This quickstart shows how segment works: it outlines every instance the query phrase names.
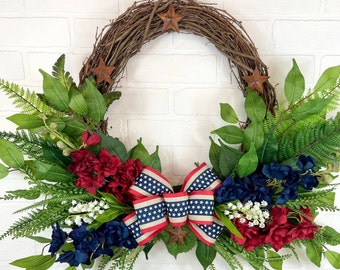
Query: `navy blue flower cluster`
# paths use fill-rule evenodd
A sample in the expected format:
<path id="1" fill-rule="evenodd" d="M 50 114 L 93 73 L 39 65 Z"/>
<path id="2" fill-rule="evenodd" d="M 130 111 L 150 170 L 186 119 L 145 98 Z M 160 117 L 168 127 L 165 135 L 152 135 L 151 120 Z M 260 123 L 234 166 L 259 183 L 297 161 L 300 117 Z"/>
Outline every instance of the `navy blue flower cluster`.
<path id="1" fill-rule="evenodd" d="M 62 252 L 58 257 L 57 262 L 67 262 L 71 266 L 77 266 L 80 264 L 84 264 L 91 265 L 91 260 L 105 254 L 113 257 L 113 247 L 124 247 L 129 249 L 133 249 L 137 247 L 137 243 L 130 233 L 128 229 L 123 222 L 114 220 L 104 224 L 96 230 L 94 229 L 87 229 L 88 223 L 83 223 L 82 225 L 75 228 L 68 234 L 60 228 L 59 224 L 52 226 L 53 231 L 52 234 L 52 240 L 49 251 L 53 257 L 61 248 Z M 70 238 L 73 242 L 74 249 L 65 251 L 62 250 L 62 248 L 68 238 Z"/>
<path id="2" fill-rule="evenodd" d="M 260 166 L 256 172 L 244 178 L 237 177 L 233 178 L 229 176 L 224 180 L 222 186 L 215 190 L 216 201 L 220 203 L 238 200 L 245 205 L 248 201 L 257 202 L 266 201 L 268 205 L 267 208 L 271 208 L 273 204 L 283 205 L 289 200 L 294 200 L 299 198 L 298 192 L 298 188 L 301 187 L 306 190 L 311 190 L 319 184 L 319 182 L 313 174 L 316 163 L 313 157 L 301 155 L 296 163 L 296 169 L 288 165 L 282 165 L 274 162 L 270 164 L 264 164 Z M 280 182 L 279 186 L 275 185 L 273 181 Z"/>

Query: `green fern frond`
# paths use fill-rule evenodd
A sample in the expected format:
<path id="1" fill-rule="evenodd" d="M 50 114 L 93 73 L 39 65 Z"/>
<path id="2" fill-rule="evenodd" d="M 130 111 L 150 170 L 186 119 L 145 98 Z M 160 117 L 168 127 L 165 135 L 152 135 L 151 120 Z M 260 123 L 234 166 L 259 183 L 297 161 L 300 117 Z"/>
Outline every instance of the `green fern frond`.
<path id="1" fill-rule="evenodd" d="M 298 156 L 302 154 L 313 156 L 321 166 L 326 166 L 328 162 L 332 161 L 337 162 L 339 159 L 340 131 L 340 116 L 339 112 L 336 118 L 319 121 L 316 123 L 307 125 L 305 124 L 299 124 L 294 127 L 284 136 L 278 140 L 279 148 L 276 160 L 277 162 L 281 162 L 290 158 Z"/>
<path id="2" fill-rule="evenodd" d="M 39 97 L 35 92 L 23 88 L 18 85 L 1 79 L 0 82 L 0 88 L 9 98 L 14 99 L 13 103 L 17 108 L 21 109 L 21 113 L 34 114 L 41 114 L 50 115 L 56 112 L 55 110 L 49 106 L 42 100 Z"/>
<path id="3" fill-rule="evenodd" d="M 68 205 L 62 204 L 51 205 L 45 209 L 35 210 L 31 212 L 25 217 L 21 217 L 18 221 L 14 222 L 10 228 L 4 233 L 0 237 L 0 241 L 7 237 L 11 236 L 15 239 L 25 237 L 32 236 L 48 228 L 53 224 L 60 222 L 64 220 L 68 217 Z"/>
<path id="4" fill-rule="evenodd" d="M 65 68 L 64 70 L 65 64 L 65 56 L 63 53 L 57 60 L 55 64 L 53 66 L 52 75 L 56 78 L 69 90 L 74 84 L 73 78 L 71 77 L 69 72 L 65 72 Z"/>

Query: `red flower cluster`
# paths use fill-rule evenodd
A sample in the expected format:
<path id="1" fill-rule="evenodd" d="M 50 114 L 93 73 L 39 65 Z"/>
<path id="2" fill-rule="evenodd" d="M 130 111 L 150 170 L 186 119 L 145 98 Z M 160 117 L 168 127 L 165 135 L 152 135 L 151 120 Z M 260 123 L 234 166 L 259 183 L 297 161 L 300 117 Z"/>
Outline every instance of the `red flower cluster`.
<path id="1" fill-rule="evenodd" d="M 129 188 L 133 185 L 136 178 L 141 172 L 143 169 L 143 164 L 138 160 L 128 160 L 124 163 L 121 162 L 117 156 L 110 154 L 108 150 L 102 148 L 99 152 L 97 158 L 90 150 L 83 148 L 72 153 L 72 159 L 73 163 L 67 168 L 71 171 L 78 177 L 75 185 L 79 188 L 85 188 L 90 194 L 96 194 L 96 190 L 99 189 L 105 192 L 112 193 L 121 203 L 128 203 L 133 200 L 132 196 L 128 193 Z"/>
<path id="2" fill-rule="evenodd" d="M 307 239 L 311 240 L 314 239 L 314 234 L 320 229 L 312 222 L 314 218 L 309 209 L 305 209 L 301 208 L 298 214 L 285 207 L 279 207 L 275 206 L 271 211 L 272 219 L 267 226 L 263 229 L 257 226 L 249 227 L 247 222 L 241 223 L 239 219 L 235 219 L 235 225 L 244 238 L 240 238 L 234 235 L 231 235 L 232 239 L 239 244 L 244 246 L 247 251 L 250 251 L 257 247 L 265 244 L 269 244 L 277 251 L 283 247 L 286 244 L 290 243 L 296 239 Z"/>

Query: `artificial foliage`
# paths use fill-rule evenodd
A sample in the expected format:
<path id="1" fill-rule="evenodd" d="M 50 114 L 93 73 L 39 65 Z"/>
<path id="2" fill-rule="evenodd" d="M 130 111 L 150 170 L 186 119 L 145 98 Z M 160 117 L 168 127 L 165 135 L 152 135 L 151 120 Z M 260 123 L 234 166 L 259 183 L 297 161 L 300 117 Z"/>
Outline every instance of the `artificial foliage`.
<path id="1" fill-rule="evenodd" d="M 0 178 L 6 178 L 13 170 L 22 173 L 30 187 L 6 192 L 1 200 L 32 199 L 32 204 L 17 211 L 23 215 L 1 235 L 0 239 L 27 237 L 43 245 L 41 254 L 15 260 L 12 265 L 25 269 L 46 270 L 56 263 L 64 263 L 67 270 L 74 270 L 78 267 L 103 269 L 132 269 L 138 256 L 148 257 L 156 242 L 163 242 L 169 253 L 175 257 L 193 249 L 203 269 L 215 269 L 214 260 L 218 253 L 231 269 L 242 269 L 245 262 L 255 269 L 284 269 L 284 260 L 298 257 L 297 250 L 303 248 L 311 262 L 320 267 L 322 259 L 326 259 L 334 268 L 339 269 L 340 254 L 331 248 L 340 245 L 340 233 L 328 225 L 316 223 L 315 219 L 320 211 L 335 212 L 340 210 L 334 203 L 336 194 L 335 173 L 339 171 L 340 119 L 338 111 L 331 118 L 328 113 L 338 108 L 340 87 L 340 66 L 330 67 L 323 72 L 313 88 L 306 89 L 303 75 L 295 60 L 285 79 L 284 88 L 285 101 L 276 101 L 274 88 L 268 81 L 267 70 L 240 24 L 227 14 L 209 6 L 190 1 L 172 1 L 171 3 L 160 1 L 140 1 L 110 25 L 102 40 L 98 40 L 93 53 L 80 72 L 80 85 L 76 85 L 69 72 L 64 70 L 65 60 L 64 54 L 55 62 L 51 75 L 40 69 L 43 78 L 42 93 L 38 94 L 4 80 L 0 80 L 0 88 L 13 102 L 20 112 L 7 118 L 17 125 L 17 132 L 0 131 Z M 121 95 L 116 88 L 127 61 L 143 43 L 169 31 L 188 31 L 205 36 L 207 28 L 225 30 L 222 34 L 213 31 L 209 39 L 238 69 L 234 72 L 245 96 L 244 107 L 247 117 L 241 120 L 229 103 L 220 103 L 220 117 L 226 124 L 210 132 L 209 166 L 205 161 L 193 163 L 193 169 L 185 178 L 182 185 L 173 187 L 162 173 L 159 147 L 151 154 L 139 139 L 131 149 L 127 149 L 120 139 L 110 136 L 107 131 L 105 113 Z M 236 33 L 227 46 L 216 38 L 230 32 Z M 136 41 L 136 30 L 144 26 L 141 40 Z M 50 230 L 51 238 L 42 237 L 41 232 Z M 129 39 L 131 45 L 121 48 Z M 211 23 L 203 23 L 208 15 Z M 197 19 L 193 25 L 192 16 Z"/>

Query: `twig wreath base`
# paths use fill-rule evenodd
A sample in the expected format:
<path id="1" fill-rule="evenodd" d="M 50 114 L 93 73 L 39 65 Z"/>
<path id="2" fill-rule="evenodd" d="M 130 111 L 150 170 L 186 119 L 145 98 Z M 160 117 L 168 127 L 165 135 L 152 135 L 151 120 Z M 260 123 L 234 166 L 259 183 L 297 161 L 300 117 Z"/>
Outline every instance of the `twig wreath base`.
<path id="1" fill-rule="evenodd" d="M 332 173 L 339 169 L 340 121 L 339 113 L 333 118 L 327 118 L 326 114 L 338 105 L 340 93 L 340 66 L 332 67 L 324 71 L 314 88 L 305 96 L 304 78 L 295 60 L 285 80 L 285 96 L 288 106 L 277 103 L 273 86 L 268 81 L 268 70 L 261 60 L 253 43 L 239 22 L 225 11 L 193 0 L 159 0 L 136 2 L 101 32 L 96 41 L 93 51 L 81 69 L 79 87 L 65 69 L 65 55 L 60 56 L 53 67 L 52 75 L 40 70 L 43 76 L 43 94 L 38 94 L 1 80 L 0 87 L 22 111 L 7 118 L 18 126 L 18 133 L 0 132 L 0 178 L 5 178 L 11 171 L 19 170 L 29 180 L 30 188 L 7 192 L 3 199 L 8 200 L 19 199 L 40 200 L 21 210 L 30 211 L 28 215 L 18 220 L 0 237 L 27 237 L 46 245 L 41 254 L 17 260 L 10 264 L 24 269 L 47 270 L 56 262 L 68 263 L 67 270 L 75 270 L 80 264 L 83 268 L 114 269 L 132 269 L 138 255 L 144 251 L 146 258 L 157 241 L 162 241 L 170 254 L 174 256 L 196 248 L 196 257 L 204 269 L 215 270 L 213 263 L 216 253 L 220 255 L 232 269 L 244 269 L 239 257 L 247 262 L 255 269 L 282 269 L 283 260 L 296 255 L 295 247 L 305 246 L 307 257 L 319 267 L 323 255 L 335 268 L 340 269 L 340 253 L 330 250 L 327 245 L 340 246 L 340 233 L 328 226 L 319 226 L 314 222 L 318 211 L 339 211 L 334 202 L 336 187 L 331 182 L 335 177 Z M 169 181 L 161 172 L 162 168 L 157 148 L 151 155 L 140 140 L 129 151 L 119 139 L 108 135 L 105 114 L 111 103 L 120 97 L 118 86 L 130 58 L 139 52 L 144 44 L 170 31 L 194 34 L 206 38 L 226 58 L 244 96 L 244 108 L 248 119 L 247 123 L 241 122 L 232 106 L 226 103 L 220 103 L 220 116 L 227 125 L 210 132 L 216 136 L 218 143 L 210 136 L 209 157 L 212 169 L 204 162 L 197 165 L 185 178 L 181 187 L 172 187 Z M 36 235 L 52 225 L 52 239 Z M 289 250 L 285 255 L 276 252 L 282 249 Z"/>

